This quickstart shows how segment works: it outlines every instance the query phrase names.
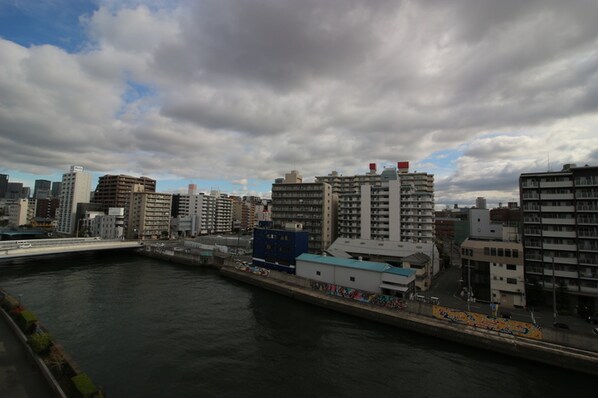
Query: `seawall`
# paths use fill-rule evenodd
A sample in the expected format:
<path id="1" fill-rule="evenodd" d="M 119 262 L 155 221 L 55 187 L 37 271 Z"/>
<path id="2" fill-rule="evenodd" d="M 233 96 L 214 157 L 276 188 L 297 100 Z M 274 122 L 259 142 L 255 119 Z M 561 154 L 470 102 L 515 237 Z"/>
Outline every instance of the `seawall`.
<path id="1" fill-rule="evenodd" d="M 281 275 L 277 279 L 257 275 L 228 267 L 222 267 L 220 271 L 221 275 L 321 307 L 419 333 L 449 341 L 559 367 L 580 372 L 598 375 L 598 352 L 589 350 L 566 346 L 549 342 L 520 337 L 437 319 L 432 316 L 432 306 L 425 306 L 417 302 L 407 302 L 406 310 L 394 310 L 343 298 L 335 297 L 309 287 L 309 281 L 300 278 Z"/>

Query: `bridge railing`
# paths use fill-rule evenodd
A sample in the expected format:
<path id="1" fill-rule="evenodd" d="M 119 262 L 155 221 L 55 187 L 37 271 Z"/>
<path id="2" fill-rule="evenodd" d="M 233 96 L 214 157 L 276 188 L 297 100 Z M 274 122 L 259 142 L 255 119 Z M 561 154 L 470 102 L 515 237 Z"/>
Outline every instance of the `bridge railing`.
<path id="1" fill-rule="evenodd" d="M 98 238 L 55 238 L 53 239 L 40 239 L 22 240 L 0 241 L 0 250 L 19 249 L 32 247 L 48 247 L 55 246 L 74 245 L 105 242 L 115 241 L 117 240 L 105 240 Z"/>

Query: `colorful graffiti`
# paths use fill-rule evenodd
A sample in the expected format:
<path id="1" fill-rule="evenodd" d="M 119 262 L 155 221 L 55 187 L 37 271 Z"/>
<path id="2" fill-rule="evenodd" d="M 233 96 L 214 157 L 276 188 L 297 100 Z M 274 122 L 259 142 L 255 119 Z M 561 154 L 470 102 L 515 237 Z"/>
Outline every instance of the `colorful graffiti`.
<path id="1" fill-rule="evenodd" d="M 237 269 L 244 272 L 251 273 L 255 275 L 266 276 L 266 277 L 270 275 L 270 271 L 267 269 L 259 267 L 247 265 L 240 265 L 242 266 L 237 266 L 236 269 Z"/>
<path id="2" fill-rule="evenodd" d="M 542 338 L 542 332 L 540 328 L 531 323 L 516 321 L 508 319 L 496 318 L 483 314 L 465 311 L 434 305 L 433 308 L 433 316 L 438 319 L 447 320 L 456 323 L 494 331 L 507 334 L 541 340 Z"/>
<path id="3" fill-rule="evenodd" d="M 367 292 L 355 289 L 332 284 L 324 283 L 315 281 L 311 281 L 311 288 L 317 290 L 322 291 L 329 295 L 341 297 L 371 304 L 390 309 L 404 310 L 406 309 L 406 305 L 405 301 L 399 298 L 391 296 Z"/>

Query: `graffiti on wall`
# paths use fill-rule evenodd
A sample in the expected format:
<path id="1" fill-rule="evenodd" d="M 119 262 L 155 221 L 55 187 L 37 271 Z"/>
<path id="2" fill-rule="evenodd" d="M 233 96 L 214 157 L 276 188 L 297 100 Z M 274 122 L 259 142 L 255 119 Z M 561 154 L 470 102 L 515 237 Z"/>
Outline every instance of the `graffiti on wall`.
<path id="1" fill-rule="evenodd" d="M 255 266 L 247 265 L 241 265 L 236 267 L 237 270 L 261 276 L 266 276 L 266 277 L 270 275 L 270 271 L 267 269 Z"/>
<path id="2" fill-rule="evenodd" d="M 438 319 L 447 320 L 456 323 L 513 335 L 542 340 L 542 332 L 540 328 L 530 323 L 517 321 L 508 319 L 496 318 L 483 314 L 465 311 L 434 305 L 433 308 L 433 316 Z"/>
<path id="3" fill-rule="evenodd" d="M 399 298 L 391 296 L 367 292 L 355 289 L 332 284 L 324 283 L 315 281 L 311 281 L 311 285 L 312 289 L 322 291 L 329 295 L 346 298 L 379 306 L 392 309 L 404 310 L 406 309 L 406 305 L 405 301 Z"/>

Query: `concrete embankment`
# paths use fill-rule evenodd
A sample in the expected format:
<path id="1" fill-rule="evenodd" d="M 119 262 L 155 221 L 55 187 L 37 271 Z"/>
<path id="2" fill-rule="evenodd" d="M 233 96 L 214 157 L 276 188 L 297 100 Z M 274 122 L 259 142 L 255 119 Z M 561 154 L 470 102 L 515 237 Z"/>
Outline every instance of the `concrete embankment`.
<path id="1" fill-rule="evenodd" d="M 361 302 L 333 296 L 311 288 L 309 280 L 282 273 L 272 272 L 269 277 L 260 276 L 235 269 L 233 259 L 226 257 L 202 257 L 198 255 L 179 251 L 158 249 L 146 247 L 140 254 L 183 265 L 196 266 L 218 269 L 223 276 L 231 278 L 315 305 L 359 317 L 409 330 L 418 333 L 483 349 L 497 352 L 572 370 L 598 375 L 598 338 L 580 336 L 564 331 L 546 329 L 542 331 L 543 337 L 541 341 L 460 324 L 434 318 L 432 305 L 414 301 L 406 301 L 404 310 L 389 309 Z"/>
<path id="2" fill-rule="evenodd" d="M 546 364 L 576 371 L 598 375 L 598 352 L 560 345 L 544 341 L 525 338 L 454 323 L 444 320 L 433 318 L 431 309 L 415 302 L 409 302 L 406 310 L 396 310 L 379 307 L 369 304 L 332 296 L 309 288 L 307 282 L 293 277 L 285 281 L 241 271 L 228 267 L 223 267 L 220 271 L 223 276 L 247 283 L 296 299 L 325 308 L 397 327 L 438 338 Z"/>

